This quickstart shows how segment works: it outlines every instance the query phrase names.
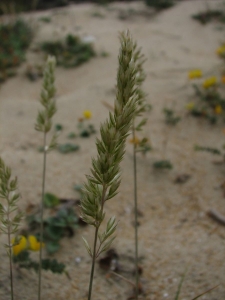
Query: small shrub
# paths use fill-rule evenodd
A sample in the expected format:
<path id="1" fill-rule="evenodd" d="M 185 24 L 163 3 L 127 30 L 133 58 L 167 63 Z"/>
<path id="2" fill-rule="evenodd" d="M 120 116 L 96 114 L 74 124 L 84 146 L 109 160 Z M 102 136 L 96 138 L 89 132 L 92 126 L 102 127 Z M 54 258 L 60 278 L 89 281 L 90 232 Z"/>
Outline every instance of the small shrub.
<path id="1" fill-rule="evenodd" d="M 1 40 L 0 47 L 0 78 L 4 81 L 8 77 L 10 73 L 7 69 L 19 66 L 25 59 L 25 51 L 29 46 L 33 36 L 32 31 L 26 22 L 22 20 L 18 20 L 11 24 L 6 24 L 0 25 L 0 42 Z"/>
<path id="2" fill-rule="evenodd" d="M 174 5 L 174 1 L 172 0 L 145 0 L 146 5 L 150 7 L 152 7 L 159 10 L 168 8 Z"/>
<path id="3" fill-rule="evenodd" d="M 57 64 L 67 68 L 71 67 L 75 67 L 80 65 L 88 61 L 91 57 L 95 56 L 95 52 L 93 48 L 92 44 L 82 42 L 80 38 L 76 36 L 70 34 L 66 36 L 66 38 L 64 42 L 59 41 L 53 42 L 46 42 L 42 43 L 41 48 L 47 54 L 49 54 L 55 56 L 57 61 Z"/>

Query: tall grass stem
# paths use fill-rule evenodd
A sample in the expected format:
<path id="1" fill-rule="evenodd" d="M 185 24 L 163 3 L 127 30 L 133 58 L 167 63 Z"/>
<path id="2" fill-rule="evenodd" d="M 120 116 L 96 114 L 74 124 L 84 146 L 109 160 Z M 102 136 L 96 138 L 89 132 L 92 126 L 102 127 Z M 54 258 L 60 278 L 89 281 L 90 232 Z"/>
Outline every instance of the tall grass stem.
<path id="1" fill-rule="evenodd" d="M 93 281 L 94 275 L 95 264 L 96 256 L 96 252 L 97 240 L 99 227 L 97 227 L 96 226 L 95 231 L 94 245 L 93 249 L 92 264 L 90 278 L 89 285 L 88 300 L 91 300 L 92 290 Z"/>
<path id="2" fill-rule="evenodd" d="M 43 161 L 43 166 L 42 185 L 42 196 L 40 212 L 41 223 L 40 224 L 40 240 L 41 246 L 43 243 L 43 223 L 44 205 L 44 201 L 45 187 L 46 169 L 46 160 L 47 156 L 46 141 L 46 137 L 47 135 L 45 131 L 44 134 L 44 139 L 43 144 L 44 148 Z M 42 245 L 40 248 L 39 257 L 39 268 L 38 275 L 39 273 L 38 291 L 38 300 L 41 300 L 41 284 L 42 266 L 42 247 L 43 249 Z"/>
<path id="3" fill-rule="evenodd" d="M 10 270 L 10 279 L 11 295 L 11 300 L 15 299 L 14 298 L 14 294 L 13 279 L 13 275 L 12 260 L 12 250 L 11 246 L 9 246 L 9 254 Z M 8 228 L 8 245 L 12 245 L 11 244 L 11 239 L 10 232 L 10 228 Z"/>
<path id="4" fill-rule="evenodd" d="M 135 299 L 138 300 L 139 285 L 139 281 L 138 262 L 138 214 L 137 207 L 138 209 L 137 185 L 137 171 L 136 152 L 136 143 L 134 142 L 133 145 L 133 163 L 134 181 L 134 207 L 135 225 L 135 283 L 136 281 L 135 288 Z M 136 141 L 135 140 L 135 132 L 134 123 L 133 125 L 132 131 L 132 135 L 133 141 Z"/>

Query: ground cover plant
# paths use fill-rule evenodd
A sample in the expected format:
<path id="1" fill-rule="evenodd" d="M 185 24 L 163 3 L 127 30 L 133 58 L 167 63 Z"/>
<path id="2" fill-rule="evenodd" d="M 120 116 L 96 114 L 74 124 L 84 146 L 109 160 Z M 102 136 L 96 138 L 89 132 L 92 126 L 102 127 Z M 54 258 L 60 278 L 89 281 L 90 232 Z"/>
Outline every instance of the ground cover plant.
<path id="1" fill-rule="evenodd" d="M 15 74 L 15 67 L 19 66 L 25 59 L 25 53 L 31 42 L 33 34 L 32 31 L 26 22 L 22 20 L 18 20 L 12 23 L 4 24 L 0 24 L 0 38 L 1 42 L 0 49 L 0 82 L 6 80 L 6 78 Z"/>
<path id="2" fill-rule="evenodd" d="M 150 7 L 152 7 L 158 10 L 165 9 L 166 9 L 174 5 L 175 4 L 173 0 L 145 0 L 146 5 Z"/>
<path id="3" fill-rule="evenodd" d="M 207 1 L 205 1 L 205 10 L 197 13 L 193 15 L 192 16 L 193 19 L 198 21 L 199 22 L 204 25 L 212 21 L 216 21 L 218 22 L 225 23 L 225 8 L 223 3 L 223 6 L 220 8 L 216 9 L 211 8 L 209 2 Z"/>
<path id="4" fill-rule="evenodd" d="M 225 121 L 225 95 L 224 90 L 225 84 L 224 75 L 224 65 L 222 65 L 222 70 L 220 76 L 209 76 L 202 80 L 203 74 L 202 70 L 196 69 L 189 72 L 188 76 L 190 80 L 194 80 L 193 87 L 195 92 L 196 100 L 195 102 L 191 102 L 185 107 L 189 110 L 190 114 L 196 117 L 200 117 L 208 119 L 211 124 L 214 124 L 221 120 Z M 221 60 L 224 61 L 224 55 L 225 51 L 223 43 L 216 51 L 216 53 Z"/>
<path id="5" fill-rule="evenodd" d="M 78 66 L 87 61 L 92 57 L 96 55 L 95 54 L 92 44 L 86 43 L 81 41 L 80 38 L 71 34 L 68 34 L 63 42 L 59 41 L 53 42 L 43 42 L 41 46 L 41 49 L 45 52 L 50 55 L 54 55 L 56 58 L 58 65 L 60 65 L 64 67 L 73 67 Z"/>

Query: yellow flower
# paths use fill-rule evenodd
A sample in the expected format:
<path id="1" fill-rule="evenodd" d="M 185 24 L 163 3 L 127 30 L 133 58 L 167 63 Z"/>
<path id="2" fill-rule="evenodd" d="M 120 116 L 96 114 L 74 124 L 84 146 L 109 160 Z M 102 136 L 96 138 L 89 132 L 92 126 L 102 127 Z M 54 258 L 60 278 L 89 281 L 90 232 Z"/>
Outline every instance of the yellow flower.
<path id="1" fill-rule="evenodd" d="M 130 138 L 129 142 L 135 145 L 137 145 L 141 142 L 140 141 L 137 137 L 135 137 L 131 139 Z"/>
<path id="2" fill-rule="evenodd" d="M 199 69 L 195 69 L 197 70 L 193 70 L 189 71 L 188 75 L 189 79 L 201 78 L 202 76 L 202 71 Z"/>
<path id="3" fill-rule="evenodd" d="M 221 56 L 225 55 L 225 44 L 221 46 L 217 49 L 216 53 L 220 56 Z"/>
<path id="4" fill-rule="evenodd" d="M 222 107 L 219 105 L 218 104 L 215 108 L 215 113 L 217 114 L 221 114 L 222 112 Z"/>
<path id="5" fill-rule="evenodd" d="M 83 113 L 84 118 L 89 119 L 93 116 L 92 115 L 91 111 L 87 110 L 86 109 Z"/>
<path id="6" fill-rule="evenodd" d="M 28 249 L 33 251 L 37 251 L 40 250 L 41 246 L 41 243 L 37 241 L 36 237 L 32 235 L 31 234 L 28 238 L 29 245 Z M 44 245 L 44 243 L 42 243 L 42 248 Z"/>
<path id="7" fill-rule="evenodd" d="M 27 241 L 25 237 L 23 236 L 20 237 L 16 239 L 17 238 L 13 238 L 12 240 L 12 243 L 13 255 L 16 256 L 21 252 L 27 248 Z M 18 244 L 17 242 L 18 240 Z"/>
<path id="8" fill-rule="evenodd" d="M 214 76 L 207 78 L 203 83 L 203 87 L 206 89 L 210 87 L 215 86 L 217 83 L 217 78 Z"/>
<path id="9" fill-rule="evenodd" d="M 194 109 L 195 104 L 192 102 L 191 102 L 186 105 L 186 109 L 190 111 Z"/>

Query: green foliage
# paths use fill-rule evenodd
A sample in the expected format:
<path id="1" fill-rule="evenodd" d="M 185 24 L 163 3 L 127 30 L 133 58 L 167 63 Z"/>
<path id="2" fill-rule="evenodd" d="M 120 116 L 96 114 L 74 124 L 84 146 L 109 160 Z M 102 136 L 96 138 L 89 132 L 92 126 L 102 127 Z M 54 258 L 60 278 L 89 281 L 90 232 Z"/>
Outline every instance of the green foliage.
<path id="1" fill-rule="evenodd" d="M 194 150 L 197 151 L 204 151 L 209 152 L 215 155 L 222 155 L 221 151 L 216 148 L 208 147 L 204 147 L 197 145 L 195 145 Z"/>
<path id="2" fill-rule="evenodd" d="M 43 240 L 45 244 L 47 252 L 50 254 L 52 254 L 58 251 L 60 247 L 60 241 L 63 237 L 67 235 L 72 236 L 74 232 L 74 230 L 78 228 L 78 222 L 79 220 L 73 208 L 69 207 L 63 207 L 58 209 L 55 215 L 43 218 Z M 27 216 L 27 220 L 28 226 L 28 230 L 29 234 L 32 233 L 38 236 L 40 235 L 40 228 L 39 230 L 41 219 L 39 214 L 35 213 Z"/>
<path id="3" fill-rule="evenodd" d="M 223 118 L 225 122 L 225 99 L 219 91 L 217 84 L 207 87 L 202 87 L 202 88 L 195 84 L 193 84 L 193 89 L 194 87 L 196 97 L 199 98 L 200 102 L 196 103 L 196 104 L 190 111 L 191 114 L 196 117 L 202 117 L 207 119 L 211 124 L 215 124 L 220 119 L 218 118 Z"/>
<path id="4" fill-rule="evenodd" d="M 193 15 L 192 18 L 198 21 L 202 24 L 204 25 L 210 22 L 215 20 L 220 22 L 225 23 L 225 11 L 219 10 L 212 10 L 210 9 L 203 12 L 198 13 Z"/>
<path id="5" fill-rule="evenodd" d="M 143 138 L 138 144 L 136 147 L 135 151 L 138 152 L 140 152 L 145 155 L 148 152 L 152 150 L 151 144 L 150 143 L 148 139 L 147 138 Z"/>
<path id="6" fill-rule="evenodd" d="M 63 129 L 63 125 L 59 124 L 55 124 L 55 130 L 56 132 L 64 130 Z"/>
<path id="7" fill-rule="evenodd" d="M 172 0 L 145 0 L 145 2 L 147 6 L 152 7 L 159 10 L 164 9 L 166 9 L 173 6 L 174 5 L 174 1 Z"/>
<path id="8" fill-rule="evenodd" d="M 13 23 L 5 24 L 0 25 L 0 42 L 1 40 L 0 47 L 0 82 L 3 81 L 12 74 L 12 71 L 8 70 L 10 68 L 16 67 L 22 63 L 25 59 L 25 54 L 26 50 L 29 46 L 33 36 L 32 31 L 26 22 L 22 20 L 18 20 Z"/>
<path id="9" fill-rule="evenodd" d="M 172 125 L 176 125 L 181 119 L 180 117 L 175 115 L 175 112 L 171 109 L 165 108 L 164 107 L 163 112 L 165 116 L 165 122 L 168 124 Z"/>
<path id="10" fill-rule="evenodd" d="M 58 145 L 58 151 L 61 153 L 66 154 L 72 152 L 78 151 L 80 149 L 79 145 L 74 144 L 70 143 L 64 143 L 66 144 L 62 144 Z"/>
<path id="11" fill-rule="evenodd" d="M 59 205 L 60 202 L 58 197 L 53 194 L 49 193 L 45 193 L 44 198 L 44 203 L 45 207 L 52 208 L 58 205 Z"/>
<path id="12" fill-rule="evenodd" d="M 82 121 L 78 123 L 79 135 L 79 136 L 84 138 L 88 137 L 93 134 L 97 132 L 96 131 L 93 125 L 91 124 L 86 124 L 85 121 Z"/>
<path id="13" fill-rule="evenodd" d="M 41 48 L 42 50 L 48 54 L 56 56 L 57 64 L 67 68 L 74 67 L 78 66 L 86 62 L 95 55 L 95 53 L 92 45 L 87 43 L 82 42 L 80 38 L 71 34 L 67 35 L 64 42 L 59 41 L 53 42 L 46 42 L 42 43 Z"/>
<path id="14" fill-rule="evenodd" d="M 159 160 L 161 161 L 156 161 L 153 165 L 154 168 L 159 169 L 172 169 L 173 167 L 173 166 L 170 161 L 166 160 Z"/>
<path id="15" fill-rule="evenodd" d="M 51 18 L 46 16 L 44 18 L 44 16 L 40 18 L 39 19 L 39 20 L 45 23 L 50 23 L 51 22 Z"/>
<path id="16" fill-rule="evenodd" d="M 37 273 L 39 269 L 39 262 L 37 262 L 31 259 L 29 251 L 25 250 L 27 251 L 23 251 L 16 256 L 13 257 L 13 261 L 21 268 L 30 269 L 34 269 Z M 42 259 L 41 264 L 42 269 L 45 270 L 49 270 L 55 273 L 61 274 L 65 272 L 65 268 L 66 268 L 65 264 L 61 263 L 60 263 L 55 259 Z"/>

